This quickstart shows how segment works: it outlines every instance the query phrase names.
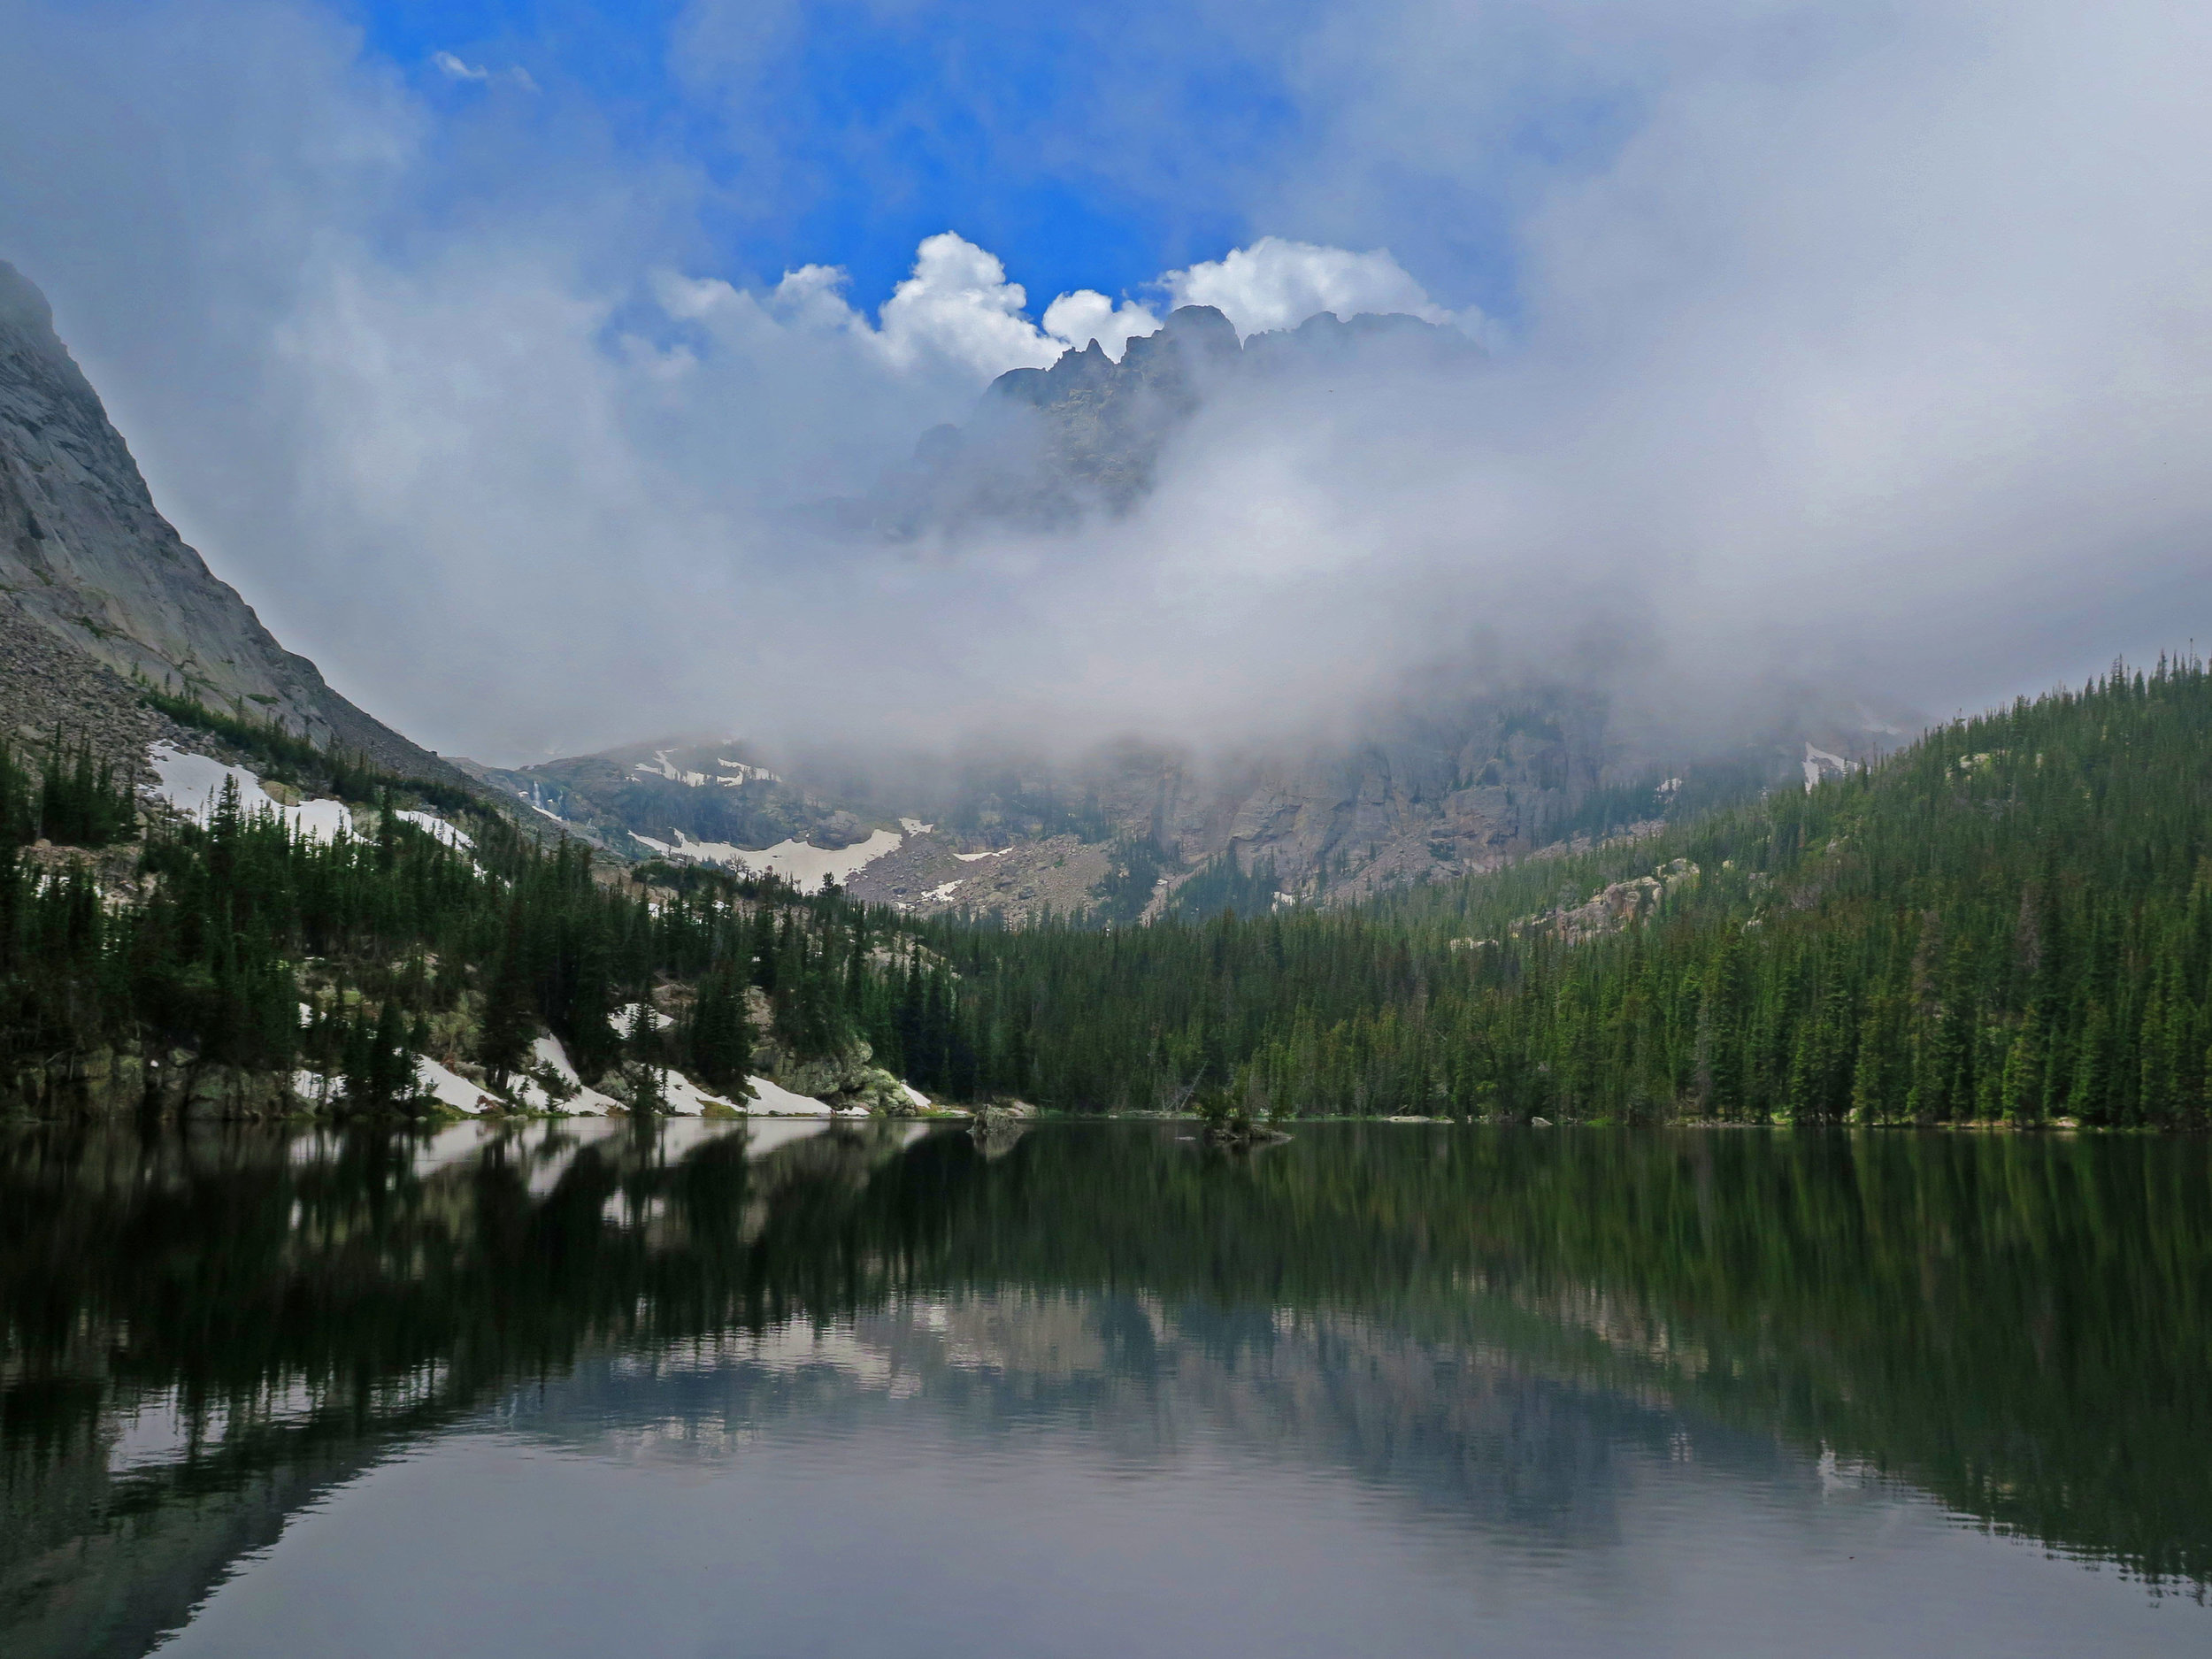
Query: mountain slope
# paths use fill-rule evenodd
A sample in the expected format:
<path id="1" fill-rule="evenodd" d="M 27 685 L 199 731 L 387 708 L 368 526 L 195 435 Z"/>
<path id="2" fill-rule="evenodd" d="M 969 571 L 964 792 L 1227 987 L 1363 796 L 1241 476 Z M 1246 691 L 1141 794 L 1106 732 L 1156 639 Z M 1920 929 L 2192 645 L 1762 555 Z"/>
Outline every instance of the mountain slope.
<path id="1" fill-rule="evenodd" d="M 831 851 L 866 841 L 871 828 L 852 814 L 790 784 L 776 773 L 741 757 L 749 752 L 734 740 L 706 744 L 673 741 L 629 745 L 588 756 L 557 759 L 514 769 L 492 768 L 462 758 L 454 763 L 487 785 L 511 796 L 580 838 L 627 856 L 641 856 L 670 847 L 700 846 L 697 861 L 732 863 L 734 851 L 764 849 L 795 840 Z"/>
<path id="2" fill-rule="evenodd" d="M 15 625 L 15 619 L 123 677 L 140 676 L 218 707 L 244 703 L 325 745 L 337 743 L 402 773 L 457 780 L 461 774 L 333 691 L 312 663 L 283 649 L 233 588 L 218 580 L 158 511 L 127 447 L 58 334 L 44 295 L 12 266 L 0 261 L 0 588 L 12 617 L 0 635 L 15 638 L 25 660 L 46 657 L 40 641 Z M 48 725 L 53 716 L 32 678 L 0 677 L 0 711 L 9 726 Z"/>
<path id="3" fill-rule="evenodd" d="M 995 933 L 933 925 L 922 932 L 971 989 L 964 1014 L 984 1087 L 1065 1107 L 1148 1106 L 1203 1084 L 1256 1110 L 1468 1116 L 2203 1126 L 2212 1115 L 2212 673 L 2185 661 L 1941 727 L 1881 764 L 1695 818 L 1653 841 L 1399 894 L 1363 912 L 1235 918 L 1095 936 L 1048 928 Z"/>

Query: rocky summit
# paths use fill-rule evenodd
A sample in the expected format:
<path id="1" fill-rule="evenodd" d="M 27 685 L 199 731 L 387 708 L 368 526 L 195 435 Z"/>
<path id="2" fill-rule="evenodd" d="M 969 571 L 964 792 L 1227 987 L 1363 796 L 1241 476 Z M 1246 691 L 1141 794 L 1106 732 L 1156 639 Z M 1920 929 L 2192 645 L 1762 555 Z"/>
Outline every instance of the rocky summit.
<path id="1" fill-rule="evenodd" d="M 910 468 L 886 480 L 871 501 L 847 504 L 845 518 L 897 540 L 992 521 L 1038 531 L 1067 528 L 1093 512 L 1125 513 L 1151 491 L 1172 446 L 1198 411 L 1217 395 L 1269 386 L 1278 389 L 1308 374 L 1472 365 L 1481 350 L 1460 332 L 1403 314 L 1317 315 L 1294 329 L 1258 333 L 1243 341 L 1223 311 L 1194 304 L 1175 310 L 1153 336 L 1131 338 L 1118 362 L 1094 339 L 1047 367 L 1009 370 L 993 381 L 967 426 L 941 426 L 922 435 Z"/>

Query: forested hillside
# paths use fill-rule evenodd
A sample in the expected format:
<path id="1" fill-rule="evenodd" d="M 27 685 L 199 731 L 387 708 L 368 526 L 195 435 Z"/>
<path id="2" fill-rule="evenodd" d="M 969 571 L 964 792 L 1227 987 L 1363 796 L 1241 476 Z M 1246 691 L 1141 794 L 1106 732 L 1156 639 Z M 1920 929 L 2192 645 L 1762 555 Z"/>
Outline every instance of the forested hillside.
<path id="1" fill-rule="evenodd" d="M 1223 1088 L 1256 1111 L 1463 1114 L 1643 1118 L 2196 1123 L 2205 1118 L 2212 902 L 2205 862 L 2212 757 L 2212 682 L 2199 662 L 2163 663 L 1939 729 L 1878 768 L 1705 818 L 1655 840 L 1399 895 L 1356 915 L 1278 914 L 1086 936 L 1072 931 L 927 935 L 959 969 L 984 1083 L 1071 1107 L 1147 1106 Z"/>
<path id="2" fill-rule="evenodd" d="M 714 1087 L 741 1090 L 756 1040 L 746 993 L 757 987 L 770 1039 L 788 1056 L 840 1054 L 870 1034 L 895 1070 L 903 1048 L 947 1054 L 950 987 L 942 967 L 895 955 L 883 923 L 839 898 L 695 870 L 610 871 L 580 845 L 541 849 L 495 813 L 465 813 L 470 845 L 451 844 L 403 816 L 422 787 L 303 744 L 279 759 L 356 802 L 362 833 L 319 841 L 226 795 L 208 823 L 158 818 L 142 828 L 127 785 L 62 747 L 23 760 L 0 750 L 0 1077 L 17 1107 L 120 1109 L 141 1100 L 168 1108 L 266 1111 L 291 1106 L 296 1069 L 342 1079 L 349 1110 L 419 1110 L 412 1055 L 433 1054 L 505 1087 L 541 1030 L 554 1033 L 588 1080 L 625 1064 L 680 1068 Z M 677 1010 L 624 1025 L 624 1005 Z M 241 740 L 275 749 L 269 732 L 241 726 Z"/>
<path id="3" fill-rule="evenodd" d="M 955 1101 L 1014 1095 L 1076 1111 L 1229 1103 L 1255 1116 L 1347 1113 L 1648 1119 L 2195 1124 L 2206 1118 L 2212 900 L 2206 865 L 2212 680 L 2195 661 L 2129 672 L 1940 729 L 1877 768 L 1704 817 L 1663 836 L 1396 895 L 1365 909 L 1005 931 L 933 921 L 693 868 L 611 872 L 579 848 L 538 849 L 499 817 L 464 813 L 474 842 L 448 846 L 401 814 L 416 786 L 304 744 L 288 763 L 355 797 L 362 833 L 319 841 L 230 803 L 208 823 L 137 819 L 124 786 L 57 741 L 42 759 L 0 757 L 0 827 L 14 849 L 0 886 L 0 1071 L 19 1103 L 51 1110 L 95 1098 L 278 1106 L 295 1068 L 344 1079 L 352 1107 L 407 1106 L 413 1053 L 431 1053 L 502 1087 L 541 1031 L 558 1036 L 587 1080 L 623 1066 L 678 1066 L 710 1087 L 740 1087 L 757 1041 L 794 1057 L 872 1050 L 877 1064 Z M 217 1094 L 178 1096 L 178 1071 L 224 1079 Z"/>

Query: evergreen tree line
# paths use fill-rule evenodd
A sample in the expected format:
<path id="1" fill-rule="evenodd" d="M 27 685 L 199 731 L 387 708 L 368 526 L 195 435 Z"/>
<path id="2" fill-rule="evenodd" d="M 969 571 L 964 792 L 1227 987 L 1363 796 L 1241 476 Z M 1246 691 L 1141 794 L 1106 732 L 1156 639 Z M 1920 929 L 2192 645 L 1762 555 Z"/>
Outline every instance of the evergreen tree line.
<path id="1" fill-rule="evenodd" d="M 212 708 L 195 697 L 158 688 L 142 678 L 136 688 L 142 703 L 180 723 L 217 736 L 251 759 L 257 774 L 265 780 L 326 793 L 348 803 L 373 803 L 390 787 L 445 811 L 468 810 L 480 804 L 461 786 L 440 780 L 396 776 L 365 756 L 340 745 L 320 746 L 304 733 L 292 733 L 279 718 L 259 718 L 247 712 L 242 701 L 229 712 Z"/>
<path id="2" fill-rule="evenodd" d="M 127 780 L 119 780 L 112 764 L 96 759 L 88 739 L 70 749 L 58 729 L 42 758 L 19 758 L 10 746 L 0 742 L 0 847 L 19 848 L 42 840 L 61 845 L 98 849 L 128 838 L 135 832 L 136 808 Z"/>
<path id="3" fill-rule="evenodd" d="M 1706 814 L 1652 840 L 1401 894 L 1356 911 L 1267 910 L 1098 929 L 1077 919 L 1016 931 L 898 915 L 705 869 L 653 864 L 614 881 L 578 846 L 542 849 L 492 814 L 473 816 L 474 856 L 443 847 L 396 816 L 393 780 L 379 781 L 373 833 L 317 843 L 227 798 L 210 824 L 157 827 L 142 848 L 143 896 L 104 902 L 89 873 L 16 856 L 0 883 L 0 1066 L 13 1075 L 64 1056 L 126 1044 L 255 1069 L 304 1065 L 349 1078 L 355 1100 L 398 1098 L 420 1049 L 479 1059 L 498 1077 L 528 1065 L 534 1033 L 551 1030 L 588 1078 L 629 1056 L 682 1067 L 711 1087 L 733 1087 L 751 1064 L 756 999 L 778 1044 L 796 1057 L 840 1052 L 864 1039 L 878 1062 L 940 1097 L 1015 1095 L 1071 1110 L 1181 1106 L 1203 1088 L 1255 1114 L 1443 1113 L 1524 1118 L 2202 1123 L 2212 1083 L 2212 867 L 2206 864 L 2212 680 L 2193 659 L 2103 679 L 1939 730 L 1871 771 Z M 88 754 L 56 746 L 37 772 L 0 755 L 0 810 L 19 846 L 29 827 L 86 842 L 127 833 L 128 794 Z M 1575 946 L 1527 918 L 1679 857 L 1697 867 L 1649 919 Z M 615 1016 L 657 993 L 679 1018 L 667 1031 Z M 1130 897 L 1147 861 L 1129 849 Z"/>
<path id="4" fill-rule="evenodd" d="M 453 849 L 401 817 L 388 781 L 359 833 L 321 841 L 294 831 L 275 813 L 249 811 L 228 787 L 204 825 L 185 820 L 150 827 L 139 854 L 137 896 L 104 895 L 85 861 L 49 867 L 16 853 L 0 872 L 0 1076 L 25 1088 L 56 1061 L 111 1050 L 277 1073 L 299 1067 L 344 1079 L 354 1106 L 403 1104 L 415 1094 L 413 1054 L 431 1051 L 480 1061 L 499 1079 L 529 1065 L 536 1033 L 551 1031 L 588 1079 L 627 1057 L 680 1066 L 715 1087 L 736 1087 L 752 1061 L 749 992 L 764 997 L 774 1038 L 800 1058 L 839 1051 L 868 1034 L 895 1066 L 910 1050 L 916 1070 L 931 1077 L 966 1077 L 951 1028 L 951 987 L 889 923 L 833 894 L 802 895 L 785 884 L 664 866 L 615 876 L 572 842 L 547 850 L 488 812 L 470 818 L 473 849 Z M 616 1018 L 625 1003 L 649 1003 L 673 981 L 686 991 L 674 1030 Z M 42 787 L 0 755 L 0 809 L 20 823 Z M 72 800 L 84 768 L 75 759 L 58 772 Z M 108 805 L 134 810 L 127 788 L 108 780 Z"/>
<path id="5" fill-rule="evenodd" d="M 1651 841 L 1395 895 L 1356 914 L 1279 913 L 1086 935 L 1071 927 L 984 933 L 937 924 L 924 933 L 960 977 L 959 1025 L 978 1064 L 979 1087 L 1078 1109 L 1169 1104 L 1205 1086 L 1273 1112 L 1769 1120 L 2050 1121 L 2164 1125 L 2205 1122 L 2212 1028 L 2211 682 L 2200 662 L 2163 662 L 1940 728 L 1875 769 L 1708 815 Z M 1701 872 L 1650 920 L 1576 946 L 1519 922 L 1680 856 Z"/>

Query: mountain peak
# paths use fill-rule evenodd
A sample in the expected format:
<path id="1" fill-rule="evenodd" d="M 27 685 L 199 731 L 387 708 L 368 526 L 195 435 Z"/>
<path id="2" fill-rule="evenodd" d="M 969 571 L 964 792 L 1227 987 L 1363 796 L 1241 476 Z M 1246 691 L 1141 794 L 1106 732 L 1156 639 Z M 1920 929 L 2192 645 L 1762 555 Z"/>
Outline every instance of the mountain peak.
<path id="1" fill-rule="evenodd" d="M 27 333 L 53 336 L 52 308 L 42 291 L 11 264 L 0 259 L 0 326 Z"/>
<path id="2" fill-rule="evenodd" d="M 12 351 L 40 359 L 48 369 L 89 397 L 95 395 L 56 331 L 51 305 L 40 288 L 12 264 L 0 259 L 0 353 Z"/>
<path id="3" fill-rule="evenodd" d="M 1186 305 L 1172 311 L 1155 334 L 1130 338 L 1118 362 L 1095 340 L 1066 350 L 1048 367 L 1010 370 L 992 381 L 967 428 L 940 425 L 921 436 L 910 471 L 891 478 L 866 502 L 842 504 L 849 515 L 895 538 L 992 518 L 1048 531 L 1071 526 L 1092 510 L 1125 512 L 1151 489 L 1162 456 L 1187 421 L 1215 391 L 1244 376 L 1329 371 L 1363 362 L 1387 367 L 1420 367 L 1479 358 L 1480 349 L 1457 331 L 1406 314 L 1317 315 L 1293 329 L 1260 333 L 1243 340 L 1225 313 L 1210 305 Z"/>

